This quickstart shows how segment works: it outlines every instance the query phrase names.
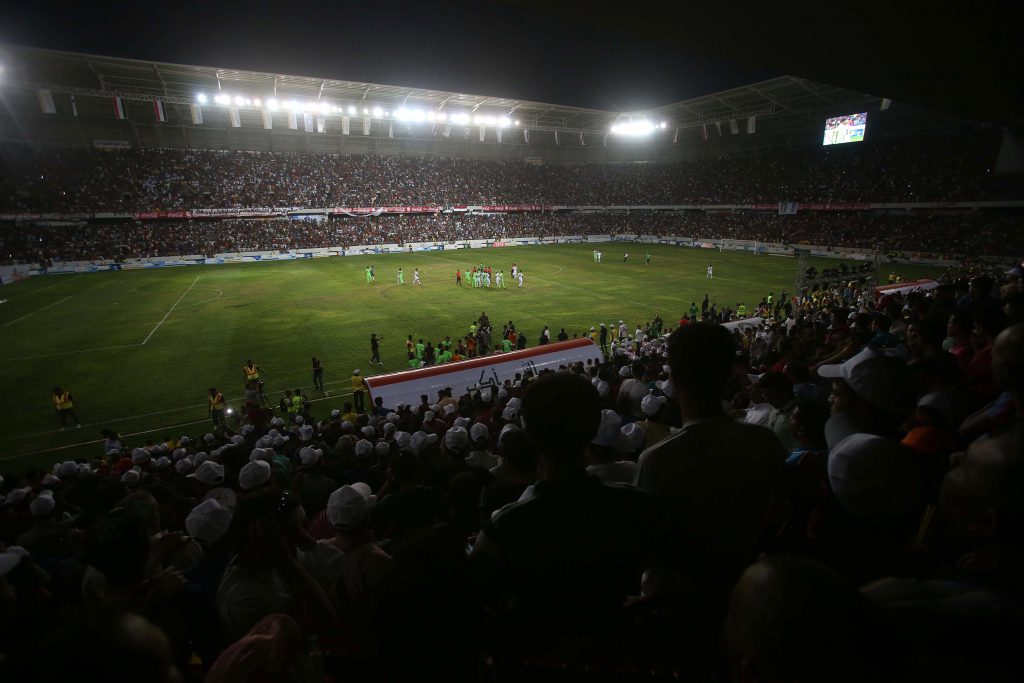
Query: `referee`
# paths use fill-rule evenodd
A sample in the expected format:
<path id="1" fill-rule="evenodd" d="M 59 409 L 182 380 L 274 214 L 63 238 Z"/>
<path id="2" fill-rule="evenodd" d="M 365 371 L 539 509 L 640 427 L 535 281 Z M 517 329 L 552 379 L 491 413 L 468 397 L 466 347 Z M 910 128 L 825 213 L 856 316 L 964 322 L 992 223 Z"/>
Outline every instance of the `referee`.
<path id="1" fill-rule="evenodd" d="M 379 342 L 383 339 L 377 337 L 376 333 L 372 333 L 370 338 L 371 356 L 369 363 L 381 365 L 383 364 L 380 358 Z"/>

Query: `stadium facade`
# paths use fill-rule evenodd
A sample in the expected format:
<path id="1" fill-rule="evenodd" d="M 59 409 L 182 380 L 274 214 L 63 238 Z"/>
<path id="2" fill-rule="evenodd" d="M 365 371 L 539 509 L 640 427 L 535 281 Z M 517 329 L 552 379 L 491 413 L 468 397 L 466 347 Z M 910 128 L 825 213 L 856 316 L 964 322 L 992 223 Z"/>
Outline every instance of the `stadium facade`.
<path id="1" fill-rule="evenodd" d="M 640 112 L 601 111 L 499 97 L 212 67 L 182 65 L 10 46 L 0 53 L 3 69 L 0 76 L 0 141 L 53 145 L 436 156 L 461 158 L 524 159 L 555 163 L 586 163 L 681 160 L 774 148 L 819 144 L 822 122 L 829 117 L 864 111 L 873 112 L 868 137 L 960 130 L 975 124 L 881 98 L 791 76 L 781 77 Z M 611 134 L 613 124 L 647 119 L 656 129 L 641 139 Z"/>

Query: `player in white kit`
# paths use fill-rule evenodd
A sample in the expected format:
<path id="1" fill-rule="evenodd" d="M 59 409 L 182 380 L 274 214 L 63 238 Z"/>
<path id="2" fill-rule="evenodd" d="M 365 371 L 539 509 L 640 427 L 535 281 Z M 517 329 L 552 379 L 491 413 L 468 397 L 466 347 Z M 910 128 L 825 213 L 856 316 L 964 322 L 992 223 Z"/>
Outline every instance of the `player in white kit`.
<path id="1" fill-rule="evenodd" d="M 707 268 L 706 277 L 706 279 L 713 279 L 713 270 L 712 265 L 709 264 Z"/>
<path id="2" fill-rule="evenodd" d="M 522 271 L 518 270 L 517 274 L 518 276 L 518 286 L 519 288 L 523 288 L 524 277 Z"/>
<path id="3" fill-rule="evenodd" d="M 414 279 L 413 284 L 416 285 L 422 285 L 421 281 L 420 276 L 418 269 L 414 269 Z"/>

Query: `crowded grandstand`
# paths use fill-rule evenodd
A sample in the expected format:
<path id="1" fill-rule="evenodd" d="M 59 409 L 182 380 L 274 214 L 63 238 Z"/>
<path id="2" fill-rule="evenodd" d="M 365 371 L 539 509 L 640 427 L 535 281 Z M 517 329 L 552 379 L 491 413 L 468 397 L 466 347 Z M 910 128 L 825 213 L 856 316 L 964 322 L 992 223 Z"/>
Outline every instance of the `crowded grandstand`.
<path id="1" fill-rule="evenodd" d="M 345 349 L 344 392 L 325 391 L 322 365 L 312 357 L 313 385 L 268 396 L 259 359 L 278 323 L 302 350 L 327 305 L 279 303 L 243 322 L 223 322 L 253 349 L 241 367 L 231 367 L 245 395 L 208 388 L 208 416 L 123 435 L 114 421 L 82 424 L 76 395 L 58 385 L 51 394 L 62 442 L 0 459 L 0 675 L 7 681 L 633 680 L 1014 680 L 1009 658 L 1024 622 L 1024 178 L 1001 168 L 1004 132 L 792 77 L 671 106 L 624 123 L 621 113 L 314 79 L 275 76 L 273 106 L 261 88 L 272 75 L 28 50 L 18 52 L 22 80 L 4 85 L 10 106 L 0 115 L 0 304 L 37 283 L 179 266 L 197 276 L 141 343 L 83 350 L 139 353 L 210 267 L 252 273 L 251 261 L 433 253 L 451 280 L 414 304 L 384 297 L 405 284 L 402 267 L 382 275 L 365 259 L 365 285 L 380 289 L 372 306 L 401 318 L 403 305 L 440 316 L 465 276 L 505 271 L 502 244 L 585 257 L 637 279 L 670 249 L 700 261 L 733 250 L 793 266 L 791 291 L 750 284 L 758 297 L 743 303 L 678 292 L 675 310 L 638 309 L 637 293 L 614 300 L 615 319 L 597 314 L 589 328 L 482 313 L 463 323 L 401 338 L 367 332 L 371 357 Z M 220 321 L 190 324 L 188 353 L 222 345 Z M 147 392 L 161 393 L 170 357 L 154 353 Z M 857 131 L 820 146 L 826 115 Z M 356 306 L 328 312 L 354 328 L 369 314 Z M 96 369 L 96 382 L 121 393 L 117 367 Z M 935 271 L 935 278 L 907 281 L 899 273 L 910 264 Z M 450 99 L 462 112 L 483 108 L 451 129 L 455 114 L 438 117 Z M 758 278 L 706 267 L 708 288 L 715 278 Z M 15 424 L 4 428 L 7 443 L 26 443 Z M 36 356 L 0 359 L 4 373 Z M 1 330 L 36 313 L 0 318 Z M 302 109 L 318 85 L 324 103 Z"/>

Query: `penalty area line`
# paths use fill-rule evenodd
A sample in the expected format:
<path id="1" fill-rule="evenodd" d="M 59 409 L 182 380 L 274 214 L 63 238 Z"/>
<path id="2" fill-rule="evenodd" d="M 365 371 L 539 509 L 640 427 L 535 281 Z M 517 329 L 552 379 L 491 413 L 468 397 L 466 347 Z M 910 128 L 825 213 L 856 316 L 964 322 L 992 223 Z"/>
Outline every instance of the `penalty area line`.
<path id="1" fill-rule="evenodd" d="M 1 325 L 0 328 L 4 328 L 8 326 L 30 317 L 57 305 L 73 297 L 69 295 L 57 301 L 35 310 L 27 314 Z"/>
<path id="2" fill-rule="evenodd" d="M 197 276 L 193 282 L 182 294 L 168 310 L 162 318 L 139 345 L 140 346 L 145 345 L 183 299 L 195 286 L 199 280 L 201 276 Z"/>

